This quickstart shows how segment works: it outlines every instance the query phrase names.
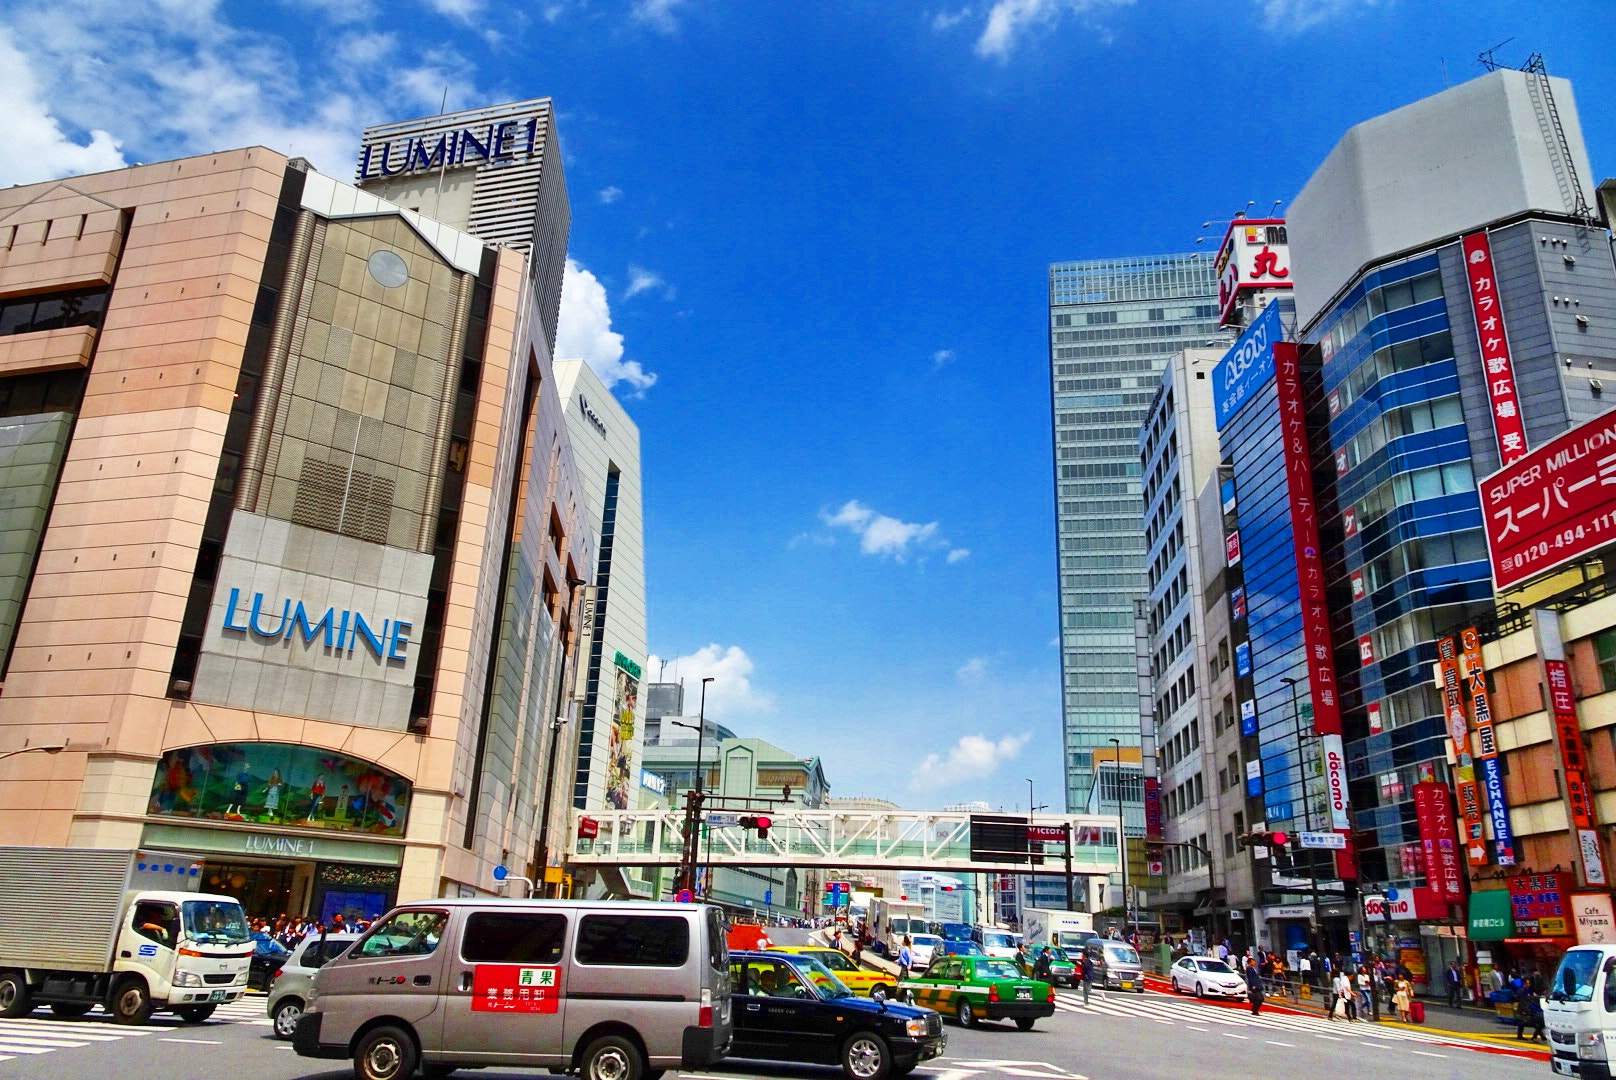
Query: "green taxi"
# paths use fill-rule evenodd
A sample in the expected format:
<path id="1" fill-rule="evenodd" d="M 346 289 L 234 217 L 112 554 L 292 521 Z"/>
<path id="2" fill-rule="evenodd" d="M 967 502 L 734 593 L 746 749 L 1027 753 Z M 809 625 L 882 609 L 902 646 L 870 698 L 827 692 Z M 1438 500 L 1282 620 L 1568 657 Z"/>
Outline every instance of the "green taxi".
<path id="1" fill-rule="evenodd" d="M 946 1016 L 951 1014 L 963 1027 L 971 1027 L 979 1020 L 1013 1019 L 1021 1031 L 1031 1030 L 1037 1018 L 1054 1015 L 1056 996 L 1053 984 L 1022 977 L 1012 959 L 981 956 L 949 956 L 933 964 L 924 975 L 907 979 L 900 984 L 900 993 L 916 1004 L 934 1009 Z"/>

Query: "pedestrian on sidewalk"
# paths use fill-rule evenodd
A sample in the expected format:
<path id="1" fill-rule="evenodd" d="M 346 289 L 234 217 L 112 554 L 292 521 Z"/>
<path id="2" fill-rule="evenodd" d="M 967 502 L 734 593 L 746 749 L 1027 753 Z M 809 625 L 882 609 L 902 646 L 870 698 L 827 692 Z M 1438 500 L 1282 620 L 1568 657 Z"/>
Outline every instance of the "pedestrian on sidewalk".
<path id="1" fill-rule="evenodd" d="M 1516 1038 L 1521 1039 L 1525 1030 L 1529 1028 L 1534 1031 L 1530 1041 L 1541 1041 L 1545 1040 L 1544 1029 L 1544 1012 L 1540 998 L 1535 988 L 1529 982 L 1517 998 L 1515 1014 L 1517 1031 Z"/>
<path id="2" fill-rule="evenodd" d="M 1313 968 L 1309 953 L 1302 953 L 1298 961 L 1298 987 L 1305 985 L 1311 989 L 1313 981 Z"/>
<path id="3" fill-rule="evenodd" d="M 1264 998 L 1264 989 L 1262 971 L 1253 957 L 1248 960 L 1244 973 L 1247 986 L 1247 995 L 1253 1017 L 1259 1015 Z"/>
<path id="4" fill-rule="evenodd" d="M 1344 969 L 1338 971 L 1333 981 L 1333 991 L 1336 1004 L 1332 1006 L 1331 1018 L 1334 1019 L 1336 1008 L 1340 1008 L 1347 1022 L 1359 1022 L 1356 1004 L 1356 993 L 1350 977 Z"/>
<path id="5" fill-rule="evenodd" d="M 1374 1007 L 1372 999 L 1373 985 L 1371 976 L 1367 968 L 1360 966 L 1357 971 L 1355 979 L 1360 999 L 1360 1015 L 1374 1015 Z"/>
<path id="6" fill-rule="evenodd" d="M 1078 975 L 1082 985 L 1084 1004 L 1088 1006 L 1089 1002 L 1094 971 L 1094 965 L 1088 957 L 1086 950 L 1078 954 L 1076 962 L 1079 968 Z"/>
<path id="7" fill-rule="evenodd" d="M 1394 984 L 1394 990 L 1392 1001 L 1399 1020 L 1407 1024 L 1411 1020 L 1410 1011 L 1413 995 L 1413 989 L 1409 980 L 1399 975 Z"/>
<path id="8" fill-rule="evenodd" d="M 897 959 L 898 974 L 897 979 L 901 982 L 908 979 L 913 961 L 913 955 L 911 949 L 911 939 L 906 934 L 902 940 Z"/>
<path id="9" fill-rule="evenodd" d="M 1449 962 L 1445 975 L 1448 1003 L 1450 1008 L 1459 1008 L 1461 1004 L 1463 980 L 1458 963 L 1454 960 Z"/>

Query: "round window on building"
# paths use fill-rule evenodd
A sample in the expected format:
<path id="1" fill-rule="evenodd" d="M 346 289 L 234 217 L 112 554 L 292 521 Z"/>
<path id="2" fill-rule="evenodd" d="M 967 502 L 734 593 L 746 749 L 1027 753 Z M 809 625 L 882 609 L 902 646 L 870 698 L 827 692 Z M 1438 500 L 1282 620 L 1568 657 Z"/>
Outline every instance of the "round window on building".
<path id="1" fill-rule="evenodd" d="M 367 264 L 371 277 L 383 287 L 394 288 L 404 285 L 408 278 L 408 268 L 403 258 L 394 251 L 384 249 L 374 252 L 370 257 Z"/>

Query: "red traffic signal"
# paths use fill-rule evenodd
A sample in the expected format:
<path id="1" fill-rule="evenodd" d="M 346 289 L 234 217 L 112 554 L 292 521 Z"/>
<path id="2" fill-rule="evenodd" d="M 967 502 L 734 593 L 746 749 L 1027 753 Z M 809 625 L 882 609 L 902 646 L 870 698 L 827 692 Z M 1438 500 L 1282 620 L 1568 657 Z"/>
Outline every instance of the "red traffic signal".
<path id="1" fill-rule="evenodd" d="M 1282 831 L 1276 831 L 1271 833 L 1269 842 L 1272 847 L 1279 848 L 1288 846 L 1290 838 L 1288 834 Z"/>
<path id="2" fill-rule="evenodd" d="M 739 822 L 740 826 L 747 829 L 755 830 L 759 839 L 767 839 L 769 829 L 772 823 L 769 817 L 760 815 L 756 816 L 749 815 L 740 817 Z"/>

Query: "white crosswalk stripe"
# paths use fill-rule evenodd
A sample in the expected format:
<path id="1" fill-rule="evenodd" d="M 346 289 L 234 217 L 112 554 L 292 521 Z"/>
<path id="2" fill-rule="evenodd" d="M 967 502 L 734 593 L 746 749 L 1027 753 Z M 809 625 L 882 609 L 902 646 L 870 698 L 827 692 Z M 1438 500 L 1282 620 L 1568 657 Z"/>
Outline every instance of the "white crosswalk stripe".
<path id="1" fill-rule="evenodd" d="M 56 1019 L 42 1009 L 29 1016 L 13 1018 L 0 1018 L 0 1063 L 23 1055 L 39 1055 L 62 1049 L 70 1049 L 131 1038 L 172 1033 L 178 1030 L 198 1030 L 221 1023 L 270 1023 L 265 1012 L 265 997 L 251 997 L 219 1005 L 209 1020 L 201 1024 L 191 1024 L 170 1013 L 156 1013 L 146 1026 L 127 1026 L 114 1023 L 104 1012 L 95 1011 L 80 1019 Z"/>
<path id="2" fill-rule="evenodd" d="M 1476 1040 L 1399 1028 L 1384 1027 L 1368 1022 L 1355 1024 L 1318 1017 L 1269 1012 L 1253 1017 L 1248 1011 L 1155 994 L 1106 993 L 1094 992 L 1087 1007 L 1082 1002 L 1081 994 L 1060 994 L 1057 1000 L 1057 1010 L 1070 1013 L 1090 1012 L 1117 1017 L 1130 1017 L 1162 1023 L 1253 1028 L 1309 1034 L 1329 1041 L 1343 1041 L 1351 1037 L 1371 1043 L 1412 1042 L 1426 1044 L 1439 1042 L 1483 1046 L 1488 1045 Z"/>

